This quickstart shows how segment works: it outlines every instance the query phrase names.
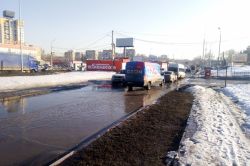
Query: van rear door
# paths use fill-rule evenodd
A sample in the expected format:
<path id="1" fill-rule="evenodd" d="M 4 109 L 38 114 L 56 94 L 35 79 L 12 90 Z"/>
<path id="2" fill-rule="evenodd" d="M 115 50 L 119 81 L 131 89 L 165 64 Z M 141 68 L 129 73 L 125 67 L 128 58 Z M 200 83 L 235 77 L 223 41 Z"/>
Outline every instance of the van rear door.
<path id="1" fill-rule="evenodd" d="M 144 62 L 137 62 L 133 61 L 135 62 L 128 62 L 126 66 L 126 82 L 132 84 L 143 84 L 144 82 L 144 73 L 145 75 L 144 66 Z"/>

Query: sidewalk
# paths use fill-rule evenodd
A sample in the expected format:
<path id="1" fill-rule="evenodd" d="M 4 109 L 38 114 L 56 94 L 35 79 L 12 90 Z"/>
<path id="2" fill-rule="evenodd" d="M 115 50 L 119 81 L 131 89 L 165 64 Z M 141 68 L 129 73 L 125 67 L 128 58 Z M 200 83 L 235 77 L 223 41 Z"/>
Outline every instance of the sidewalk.
<path id="1" fill-rule="evenodd" d="M 243 132 L 240 127 L 243 121 L 242 117 L 242 113 L 229 98 L 222 94 L 215 91 L 210 88 L 206 88 L 198 86 L 195 86 L 188 89 L 189 92 L 193 93 L 194 97 L 195 97 L 190 115 L 184 136 L 180 145 L 179 154 L 179 160 L 182 165 L 250 165 L 250 141 Z"/>

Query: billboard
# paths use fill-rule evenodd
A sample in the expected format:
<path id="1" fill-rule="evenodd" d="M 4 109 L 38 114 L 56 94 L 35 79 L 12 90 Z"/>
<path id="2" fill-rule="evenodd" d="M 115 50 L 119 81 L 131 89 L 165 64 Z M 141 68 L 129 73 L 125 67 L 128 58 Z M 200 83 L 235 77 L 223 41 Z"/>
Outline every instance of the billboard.
<path id="1" fill-rule="evenodd" d="M 3 16 L 7 18 L 14 18 L 15 16 L 15 12 L 7 10 L 4 10 L 3 12 Z"/>
<path id="2" fill-rule="evenodd" d="M 116 41 L 116 47 L 134 47 L 133 43 L 134 44 L 133 42 L 135 40 L 132 38 L 117 38 Z"/>

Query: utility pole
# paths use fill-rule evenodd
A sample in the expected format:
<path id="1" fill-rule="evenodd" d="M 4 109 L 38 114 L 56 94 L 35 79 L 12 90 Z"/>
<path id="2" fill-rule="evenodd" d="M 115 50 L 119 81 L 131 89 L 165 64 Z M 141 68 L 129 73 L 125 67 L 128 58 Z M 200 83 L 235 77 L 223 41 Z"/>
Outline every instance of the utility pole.
<path id="1" fill-rule="evenodd" d="M 209 55 L 208 59 L 209 57 L 208 62 L 209 65 L 207 66 L 211 67 L 211 56 L 212 52 L 211 54 L 211 49 L 210 47 Z"/>
<path id="2" fill-rule="evenodd" d="M 221 40 L 221 28 L 220 27 L 218 28 L 220 33 L 219 42 L 219 48 L 218 57 L 220 61 L 220 54 Z"/>
<path id="3" fill-rule="evenodd" d="M 52 49 L 53 51 L 52 42 L 51 45 L 51 50 L 50 63 L 52 69 L 53 67 L 53 53 Z"/>
<path id="4" fill-rule="evenodd" d="M 51 41 L 51 54 L 50 59 L 51 69 L 53 69 L 53 42 L 57 39 L 55 39 Z"/>
<path id="5" fill-rule="evenodd" d="M 19 0 L 19 36 L 20 40 L 19 38 L 20 42 L 20 49 L 21 63 L 21 72 L 25 71 L 23 69 L 23 61 L 22 46 L 22 41 L 21 26 L 21 0 Z"/>
<path id="6" fill-rule="evenodd" d="M 204 64 L 205 64 L 205 35 L 204 33 L 203 46 L 202 57 Z M 205 66 L 205 65 L 204 65 L 204 66 Z"/>
<path id="7" fill-rule="evenodd" d="M 202 52 L 202 59 L 203 59 L 204 63 L 205 64 L 205 37 L 203 41 L 203 52 Z M 205 65 L 204 66 L 205 66 Z"/>
<path id="8" fill-rule="evenodd" d="M 218 54 L 217 67 L 217 78 L 218 76 L 218 70 L 219 62 L 220 54 L 221 40 L 221 29 L 222 28 L 218 27 L 219 33 L 220 34 L 219 39 L 219 49 Z"/>
<path id="9" fill-rule="evenodd" d="M 226 67 L 226 71 L 225 84 L 225 88 L 227 85 L 227 65 Z"/>
<path id="10" fill-rule="evenodd" d="M 124 55 L 124 58 L 126 58 L 126 48 L 125 46 L 123 51 Z"/>
<path id="11" fill-rule="evenodd" d="M 115 50 L 114 37 L 114 31 L 112 29 L 112 44 L 111 42 L 112 50 L 112 58 L 114 61 L 115 55 Z"/>

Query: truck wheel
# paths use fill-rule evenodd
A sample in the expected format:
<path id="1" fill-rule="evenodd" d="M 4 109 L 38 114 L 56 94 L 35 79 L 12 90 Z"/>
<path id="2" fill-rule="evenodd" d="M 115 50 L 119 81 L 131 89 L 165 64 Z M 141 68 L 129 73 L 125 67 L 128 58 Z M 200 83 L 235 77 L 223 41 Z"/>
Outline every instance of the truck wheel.
<path id="1" fill-rule="evenodd" d="M 126 87 L 126 82 L 123 82 L 122 85 L 124 87 Z"/>
<path id="2" fill-rule="evenodd" d="M 113 81 L 111 84 L 112 87 L 115 87 L 116 85 Z"/>
<path id="3" fill-rule="evenodd" d="M 164 84 L 164 80 L 162 80 L 162 81 L 159 85 L 159 86 L 163 86 Z"/>
<path id="4" fill-rule="evenodd" d="M 37 71 L 34 69 L 33 69 L 29 72 L 34 73 Z"/>
<path id="5" fill-rule="evenodd" d="M 151 83 L 149 82 L 146 87 L 147 90 L 150 90 L 151 88 Z"/>
<path id="6" fill-rule="evenodd" d="M 133 87 L 132 86 L 128 86 L 128 91 L 133 91 Z"/>

